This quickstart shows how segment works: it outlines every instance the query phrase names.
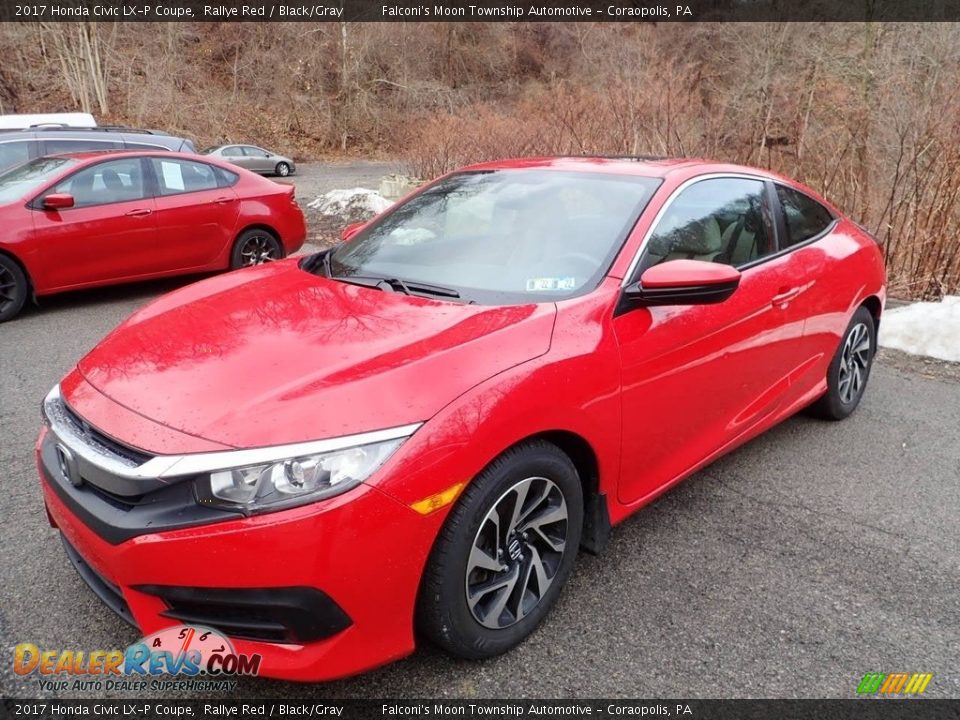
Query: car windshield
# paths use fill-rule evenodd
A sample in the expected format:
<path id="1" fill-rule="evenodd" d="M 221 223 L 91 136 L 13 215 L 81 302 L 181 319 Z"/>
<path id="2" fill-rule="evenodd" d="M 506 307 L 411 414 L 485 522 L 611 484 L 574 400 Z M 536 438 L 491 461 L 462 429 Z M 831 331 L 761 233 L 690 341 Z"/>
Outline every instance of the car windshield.
<path id="1" fill-rule="evenodd" d="M 458 173 L 443 179 L 389 212 L 331 253 L 324 271 L 334 278 L 403 292 L 492 304 L 510 304 L 561 300 L 595 288 L 661 181 L 655 178 L 587 172 L 518 169 Z"/>
<path id="2" fill-rule="evenodd" d="M 39 158 L 0 173 L 0 205 L 22 198 L 51 179 L 62 170 L 78 163 L 75 159 L 60 157 Z"/>

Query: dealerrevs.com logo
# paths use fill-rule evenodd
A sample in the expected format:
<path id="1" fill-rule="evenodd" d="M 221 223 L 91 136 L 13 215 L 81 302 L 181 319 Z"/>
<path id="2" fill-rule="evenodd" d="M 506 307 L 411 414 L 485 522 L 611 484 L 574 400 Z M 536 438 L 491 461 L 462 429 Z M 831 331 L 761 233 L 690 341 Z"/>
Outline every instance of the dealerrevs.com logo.
<path id="1" fill-rule="evenodd" d="M 866 673 L 857 688 L 856 693 L 863 695 L 879 694 L 884 695 L 918 695 L 923 694 L 933 677 L 932 673 Z"/>
<path id="2" fill-rule="evenodd" d="M 161 691 L 185 687 L 204 690 L 231 689 L 237 683 L 228 679 L 239 675 L 254 676 L 259 674 L 261 658 L 259 654 L 237 653 L 229 639 L 217 631 L 203 626 L 182 625 L 167 628 L 144 638 L 123 650 L 41 650 L 36 644 L 22 643 L 14 647 L 14 672 L 20 676 L 36 675 L 41 689 L 46 691 L 83 690 L 95 691 L 114 690 L 152 690 Z M 174 679 L 160 680 L 160 676 L 173 676 Z"/>

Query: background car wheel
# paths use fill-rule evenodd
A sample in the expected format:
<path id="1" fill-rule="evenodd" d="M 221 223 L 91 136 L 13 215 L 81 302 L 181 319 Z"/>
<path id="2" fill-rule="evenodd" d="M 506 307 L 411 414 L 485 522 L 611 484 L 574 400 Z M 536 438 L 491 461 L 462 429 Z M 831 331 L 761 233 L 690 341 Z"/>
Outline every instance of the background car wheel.
<path id="1" fill-rule="evenodd" d="M 846 418 L 855 410 L 861 399 L 867 383 L 876 351 L 876 330 L 873 317 L 867 308 L 860 307 L 854 315 L 842 339 L 835 355 L 828 369 L 827 380 L 827 391 L 811 408 L 812 414 L 826 419 L 839 420 Z"/>
<path id="2" fill-rule="evenodd" d="M 425 571 L 418 600 L 417 629 L 453 656 L 476 659 L 498 655 L 516 646 L 536 628 L 554 604 L 573 567 L 581 536 L 583 511 L 582 489 L 574 463 L 558 448 L 546 441 L 533 441 L 513 448 L 496 459 L 468 486 L 449 515 L 439 535 Z"/>
<path id="3" fill-rule="evenodd" d="M 276 165 L 275 172 L 277 176 L 285 177 L 290 174 L 290 167 L 286 162 L 281 162 Z"/>
<path id="4" fill-rule="evenodd" d="M 20 312 L 27 298 L 29 286 L 25 275 L 17 263 L 7 256 L 0 254 L 0 322 L 10 320 Z"/>
<path id="5" fill-rule="evenodd" d="M 252 229 L 243 233 L 237 238 L 231 256 L 231 269 L 253 266 L 283 258 L 283 249 L 278 239 L 268 231 L 260 229 Z"/>

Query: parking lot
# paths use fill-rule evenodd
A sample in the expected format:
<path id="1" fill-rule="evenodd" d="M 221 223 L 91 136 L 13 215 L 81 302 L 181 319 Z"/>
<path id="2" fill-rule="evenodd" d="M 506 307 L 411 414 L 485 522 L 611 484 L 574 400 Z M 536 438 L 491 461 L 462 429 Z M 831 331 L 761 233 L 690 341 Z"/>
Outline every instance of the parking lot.
<path id="1" fill-rule="evenodd" d="M 851 697 L 864 672 L 933 672 L 927 697 L 960 696 L 960 522 L 960 375 L 954 367 L 883 351 L 858 412 L 846 422 L 831 424 L 798 416 L 704 470 L 614 530 L 608 551 L 599 558 L 581 554 L 574 576 L 556 608 L 539 631 L 515 652 L 481 663 L 454 661 L 425 646 L 405 661 L 359 677 L 329 684 L 303 685 L 244 679 L 228 697 Z M 138 635 L 106 609 L 73 571 L 46 519 L 31 456 L 44 395 L 78 359 L 125 316 L 160 294 L 189 282 L 190 278 L 57 296 L 0 328 L 0 461 L 4 470 L 0 508 L 0 646 L 0 690 L 5 696 L 30 697 L 40 695 L 35 676 L 20 679 L 11 672 L 12 645 L 29 641 L 45 649 L 122 649 Z M 388 166 L 358 163 L 339 176 L 325 167 L 306 165 L 297 181 L 300 200 L 329 188 L 374 184 Z M 390 598 L 383 597 L 383 612 L 390 612 Z"/>

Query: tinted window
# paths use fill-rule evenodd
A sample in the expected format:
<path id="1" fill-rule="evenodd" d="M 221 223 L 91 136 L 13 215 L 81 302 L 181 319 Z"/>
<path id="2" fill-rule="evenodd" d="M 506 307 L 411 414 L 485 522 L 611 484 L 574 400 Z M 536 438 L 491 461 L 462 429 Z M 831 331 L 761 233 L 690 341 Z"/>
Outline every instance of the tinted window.
<path id="1" fill-rule="evenodd" d="M 239 175 L 219 167 L 215 167 L 214 170 L 217 176 L 218 182 L 220 187 L 228 187 L 233 185 L 239 180 Z"/>
<path id="2" fill-rule="evenodd" d="M 128 141 L 124 143 L 127 150 L 149 151 L 164 150 L 169 149 L 164 146 L 151 144 L 132 142 Z"/>
<path id="3" fill-rule="evenodd" d="M 805 241 L 823 232 L 833 221 L 833 217 L 830 212 L 819 203 L 801 192 L 777 184 L 776 189 L 782 210 L 787 231 L 784 246 L 794 245 Z"/>
<path id="4" fill-rule="evenodd" d="M 118 141 L 114 141 L 90 139 L 72 139 L 44 138 L 44 150 L 45 154 L 57 154 L 104 150 L 118 150 L 123 149 L 122 143 Z"/>
<path id="5" fill-rule="evenodd" d="M 29 141 L 15 141 L 13 142 L 0 143 L 0 169 L 4 169 L 9 168 L 24 162 L 29 159 Z"/>
<path id="6" fill-rule="evenodd" d="M 668 207 L 651 235 L 641 266 L 641 271 L 659 263 L 677 259 L 692 259 L 729 264 L 735 266 L 743 265 L 773 252 L 772 230 L 764 183 L 758 180 L 722 178 L 697 182 L 681 192 Z"/>
<path id="7" fill-rule="evenodd" d="M 244 146 L 243 150 L 246 155 L 252 157 L 261 157 L 259 158 L 269 157 L 269 153 L 259 148 L 248 146 Z"/>
<path id="8" fill-rule="evenodd" d="M 74 196 L 75 207 L 81 207 L 136 200 L 146 197 L 139 158 L 125 158 L 102 163 L 80 170 L 55 186 L 51 192 L 56 193 L 67 193 Z"/>
<path id="9" fill-rule="evenodd" d="M 232 146 L 223 149 L 221 154 L 226 157 L 235 157 L 242 156 L 243 152 L 241 148 L 236 146 Z"/>
<path id="10" fill-rule="evenodd" d="M 204 163 L 163 158 L 150 158 L 158 183 L 160 195 L 170 195 L 214 189 L 220 186 L 213 167 Z"/>

